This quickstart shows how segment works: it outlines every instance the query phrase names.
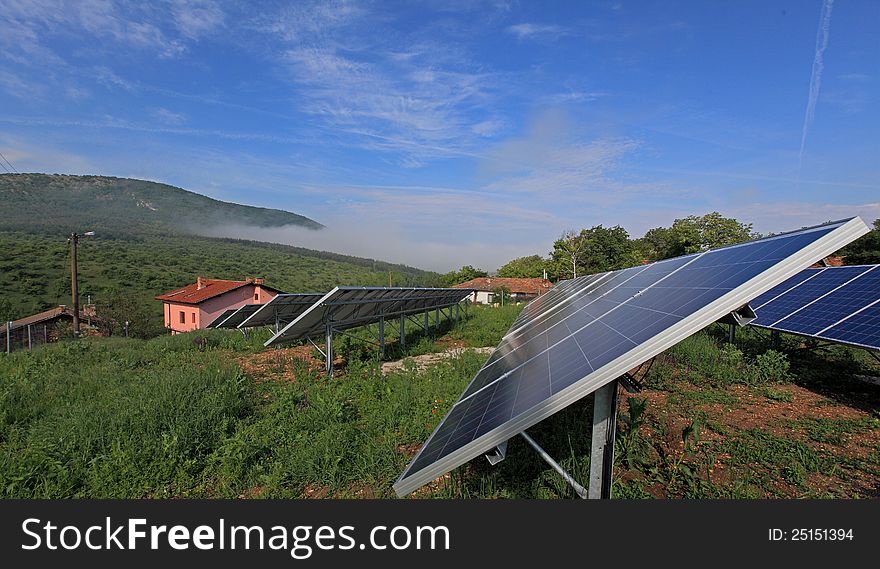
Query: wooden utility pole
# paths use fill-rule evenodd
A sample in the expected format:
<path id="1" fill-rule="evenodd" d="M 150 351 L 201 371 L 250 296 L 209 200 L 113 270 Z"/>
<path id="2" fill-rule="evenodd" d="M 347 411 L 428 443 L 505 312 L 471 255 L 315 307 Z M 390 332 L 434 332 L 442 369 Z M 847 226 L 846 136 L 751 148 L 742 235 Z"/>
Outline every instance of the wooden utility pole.
<path id="1" fill-rule="evenodd" d="M 79 338 L 80 332 L 78 289 L 77 256 L 77 244 L 79 236 L 75 232 L 70 235 L 69 241 L 71 248 L 71 287 L 73 311 L 73 334 L 74 338 Z"/>

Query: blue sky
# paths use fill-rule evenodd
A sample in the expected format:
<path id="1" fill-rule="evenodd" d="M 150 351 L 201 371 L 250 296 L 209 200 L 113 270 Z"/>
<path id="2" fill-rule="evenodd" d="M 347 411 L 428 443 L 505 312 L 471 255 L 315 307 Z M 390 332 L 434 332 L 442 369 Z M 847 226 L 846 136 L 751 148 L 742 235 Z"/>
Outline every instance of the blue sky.
<path id="1" fill-rule="evenodd" d="M 307 215 L 330 227 L 321 232 L 230 227 L 215 229 L 220 234 L 264 239 L 381 258 L 444 271 L 468 263 L 492 270 L 515 256 L 546 252 L 564 229 L 622 224 L 633 236 L 686 215 L 717 211 L 753 223 L 758 231 L 779 231 L 847 216 L 880 217 L 880 1 L 823 0 L 707 2 L 643 1 L 552 2 L 478 1 L 229 2 L 208 0 L 122 1 L 0 0 L 0 150 L 18 170 L 134 177 L 169 183 L 223 200 L 284 209 Z"/>

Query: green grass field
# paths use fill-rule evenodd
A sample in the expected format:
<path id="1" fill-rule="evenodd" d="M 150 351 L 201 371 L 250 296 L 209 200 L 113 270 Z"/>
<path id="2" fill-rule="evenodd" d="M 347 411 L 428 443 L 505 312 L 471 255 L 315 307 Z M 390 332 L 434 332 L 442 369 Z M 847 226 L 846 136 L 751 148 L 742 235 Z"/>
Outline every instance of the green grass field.
<path id="1" fill-rule="evenodd" d="M 324 497 L 391 498 L 393 482 L 487 358 L 471 351 L 419 371 L 413 364 L 383 377 L 376 351 L 341 338 L 336 348 L 345 360 L 330 380 L 310 361 L 295 357 L 311 348 L 264 351 L 261 332 L 246 340 L 239 332 L 204 331 L 148 340 L 98 339 L 65 342 L 0 358 L 0 495 L 10 498 Z M 779 351 L 770 351 L 758 331 L 740 329 L 736 349 L 723 343 L 724 329 L 708 328 L 658 357 L 640 394 L 622 393 L 614 489 L 617 498 L 880 497 L 880 388 L 857 381 L 855 375 L 880 375 L 880 368 L 864 353 L 839 347 L 808 351 L 797 339 L 787 337 Z M 519 439 L 511 439 L 507 459 L 493 468 L 483 458 L 474 460 L 416 493 L 427 498 L 572 498 L 575 493 Z M 419 355 L 454 346 L 494 346 L 516 316 L 519 306 L 499 308 L 472 307 L 468 318 L 454 326 L 445 323 L 428 338 L 409 327 L 406 350 L 391 342 L 386 359 Z M 588 397 L 529 430 L 530 434 L 577 478 L 587 480 L 591 402 Z"/>

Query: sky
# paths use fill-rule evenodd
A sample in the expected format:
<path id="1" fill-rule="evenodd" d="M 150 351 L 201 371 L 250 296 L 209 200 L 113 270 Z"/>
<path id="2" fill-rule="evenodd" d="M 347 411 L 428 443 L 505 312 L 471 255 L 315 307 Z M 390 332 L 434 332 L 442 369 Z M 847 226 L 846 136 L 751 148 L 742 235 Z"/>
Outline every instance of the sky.
<path id="1" fill-rule="evenodd" d="M 548 253 L 563 230 L 620 225 L 634 237 L 677 218 L 716 211 L 752 224 L 760 232 L 781 231 L 858 214 L 869 223 L 880 214 L 880 2 L 869 0 L 738 1 L 734 2 L 618 0 L 555 2 L 489 0 L 233 2 L 217 0 L 0 0 L 0 150 L 16 171 L 107 175 L 160 181 L 223 200 L 296 212 L 328 225 L 327 231 L 232 226 L 212 228 L 211 234 L 261 239 L 382 259 L 445 272 L 468 263 L 490 271 L 518 256 Z"/>

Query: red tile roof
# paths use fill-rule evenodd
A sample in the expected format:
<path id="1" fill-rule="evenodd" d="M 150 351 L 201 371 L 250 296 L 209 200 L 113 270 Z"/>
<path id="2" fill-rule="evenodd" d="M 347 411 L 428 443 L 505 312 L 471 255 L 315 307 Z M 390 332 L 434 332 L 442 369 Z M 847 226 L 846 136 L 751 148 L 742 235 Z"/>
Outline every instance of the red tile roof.
<path id="1" fill-rule="evenodd" d="M 490 277 L 479 277 L 460 284 L 454 285 L 454 288 L 467 288 L 482 291 L 490 292 L 500 287 L 506 287 L 511 293 L 541 295 L 553 286 L 549 280 L 540 278 L 512 278 Z"/>
<path id="2" fill-rule="evenodd" d="M 197 304 L 222 294 L 250 285 L 258 285 L 265 289 L 279 292 L 283 291 L 264 285 L 262 279 L 247 279 L 243 281 L 237 281 L 214 279 L 207 279 L 199 277 L 196 283 L 189 284 L 182 288 L 154 297 L 158 300 L 188 304 Z"/>

